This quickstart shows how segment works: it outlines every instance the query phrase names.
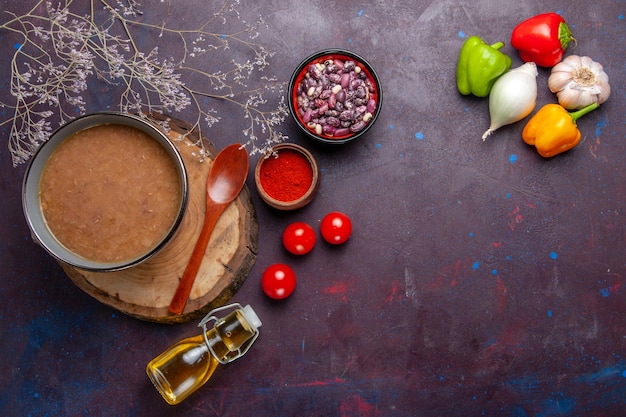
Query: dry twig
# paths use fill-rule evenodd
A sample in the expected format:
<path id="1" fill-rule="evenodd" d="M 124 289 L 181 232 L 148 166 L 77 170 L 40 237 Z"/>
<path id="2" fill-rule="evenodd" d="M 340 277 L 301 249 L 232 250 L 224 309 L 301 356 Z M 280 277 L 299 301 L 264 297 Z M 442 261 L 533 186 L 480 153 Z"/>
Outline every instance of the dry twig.
<path id="1" fill-rule="evenodd" d="M 0 103 L 12 116 L 0 124 L 10 126 L 9 145 L 14 166 L 26 162 L 54 129 L 53 120 L 62 124 L 88 111 L 84 94 L 92 80 L 104 83 L 119 95 L 118 111 L 132 113 L 167 113 L 191 109 L 195 117 L 191 124 L 199 131 L 212 126 L 221 119 L 215 104 L 232 104 L 241 111 L 244 121 L 242 130 L 250 154 L 264 153 L 274 144 L 284 140 L 285 136 L 275 129 L 287 118 L 287 108 L 284 101 L 284 85 L 274 78 L 259 75 L 268 65 L 273 53 L 255 41 L 263 24 L 262 19 L 252 24 L 244 21 L 238 13 L 239 0 L 226 0 L 217 6 L 217 11 L 199 26 L 191 29 L 181 29 L 164 22 L 156 24 L 143 21 L 138 3 L 134 0 L 90 0 L 90 13 L 82 16 L 73 11 L 75 0 L 68 0 L 56 5 L 49 1 L 41 0 L 28 12 L 19 16 L 6 11 L 11 18 L 0 25 L 0 29 L 16 33 L 22 37 L 11 60 L 11 93 L 14 103 Z M 147 31 L 157 39 L 165 37 L 179 45 L 180 56 L 173 58 L 160 58 L 158 46 L 146 52 L 138 47 L 138 32 L 145 36 Z M 235 19 L 241 27 L 232 33 L 222 33 L 212 29 Z M 209 62 L 206 55 L 217 55 L 210 62 L 226 63 L 226 68 L 200 69 L 198 62 Z M 241 51 L 250 59 L 224 59 Z M 268 105 L 267 94 L 277 101 L 274 105 Z M 198 143 L 201 150 L 199 157 L 204 158 L 204 144 Z M 260 86 L 248 87 L 249 82 L 258 82 Z M 194 85 L 184 83 L 183 79 L 191 80 Z"/>

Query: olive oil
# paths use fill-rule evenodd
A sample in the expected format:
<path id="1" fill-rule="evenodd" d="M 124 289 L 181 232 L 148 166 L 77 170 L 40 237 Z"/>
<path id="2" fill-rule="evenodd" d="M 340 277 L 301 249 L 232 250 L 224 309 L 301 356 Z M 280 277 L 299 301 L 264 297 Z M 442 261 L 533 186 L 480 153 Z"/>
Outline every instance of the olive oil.
<path id="1" fill-rule="evenodd" d="M 258 336 L 258 328 L 262 324 L 249 305 L 242 309 L 238 309 L 232 312 L 222 319 L 217 320 L 212 314 L 218 310 L 214 310 L 200 323 L 205 333 L 179 341 L 148 363 L 146 370 L 149 377 L 166 402 L 172 405 L 178 404 L 203 385 L 210 379 L 219 365 L 228 363 L 242 356 Z M 206 322 L 211 319 L 216 319 L 213 329 L 207 331 Z"/>

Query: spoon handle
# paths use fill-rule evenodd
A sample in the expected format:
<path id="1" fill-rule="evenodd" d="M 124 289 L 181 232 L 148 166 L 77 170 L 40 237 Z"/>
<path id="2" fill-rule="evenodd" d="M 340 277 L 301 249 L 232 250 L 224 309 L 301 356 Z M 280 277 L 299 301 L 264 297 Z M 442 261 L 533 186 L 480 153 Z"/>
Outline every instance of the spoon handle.
<path id="1" fill-rule="evenodd" d="M 206 206 L 205 216 L 201 231 L 193 251 L 185 269 L 169 307 L 170 312 L 178 315 L 182 314 L 199 270 L 211 236 L 215 226 L 222 213 L 230 203 L 211 203 Z"/>

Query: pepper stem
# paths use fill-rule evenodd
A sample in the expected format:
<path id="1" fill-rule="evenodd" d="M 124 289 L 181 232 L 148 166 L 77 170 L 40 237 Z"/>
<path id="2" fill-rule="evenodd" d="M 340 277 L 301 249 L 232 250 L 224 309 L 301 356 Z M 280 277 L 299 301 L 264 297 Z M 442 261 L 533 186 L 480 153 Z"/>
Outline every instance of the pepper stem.
<path id="1" fill-rule="evenodd" d="M 504 43 L 500 41 L 501 42 L 497 42 L 489 46 L 492 48 L 496 50 L 497 50 L 501 49 L 504 45 Z"/>
<path id="2" fill-rule="evenodd" d="M 571 112 L 570 115 L 571 116 L 574 123 L 575 123 L 577 119 L 599 107 L 599 105 L 596 101 L 583 108 L 575 112 Z"/>
<path id="3" fill-rule="evenodd" d="M 559 25 L 558 30 L 558 38 L 561 45 L 562 50 L 565 51 L 572 40 L 574 40 L 572 33 L 569 27 L 565 22 L 561 22 Z"/>

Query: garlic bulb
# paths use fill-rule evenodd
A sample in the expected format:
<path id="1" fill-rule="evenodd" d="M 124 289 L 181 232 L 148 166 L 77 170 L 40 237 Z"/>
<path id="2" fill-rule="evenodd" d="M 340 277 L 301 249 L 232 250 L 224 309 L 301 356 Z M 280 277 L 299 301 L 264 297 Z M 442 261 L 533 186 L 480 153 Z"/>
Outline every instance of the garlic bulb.
<path id="1" fill-rule="evenodd" d="M 549 88 L 552 92 L 557 94 L 557 98 L 560 105 L 570 110 L 581 109 L 594 102 L 601 104 L 609 98 L 610 94 L 610 88 L 608 75 L 604 71 L 603 66 L 587 56 L 570 55 L 552 68 L 548 81 Z"/>

